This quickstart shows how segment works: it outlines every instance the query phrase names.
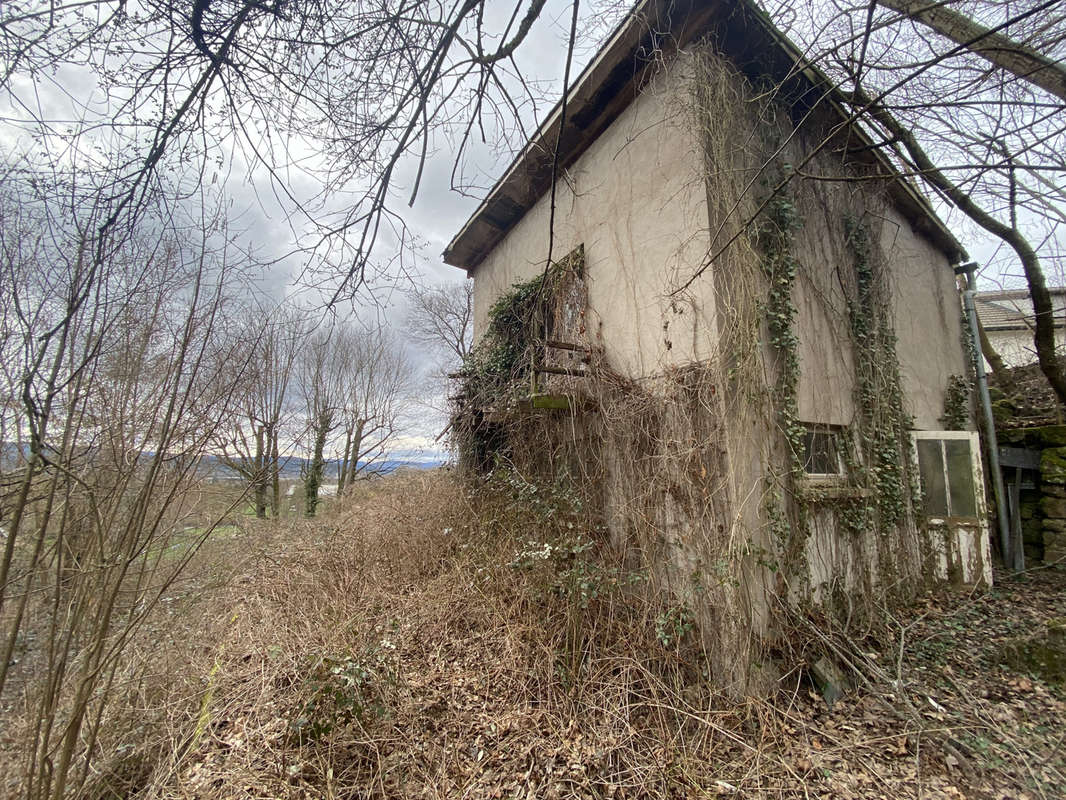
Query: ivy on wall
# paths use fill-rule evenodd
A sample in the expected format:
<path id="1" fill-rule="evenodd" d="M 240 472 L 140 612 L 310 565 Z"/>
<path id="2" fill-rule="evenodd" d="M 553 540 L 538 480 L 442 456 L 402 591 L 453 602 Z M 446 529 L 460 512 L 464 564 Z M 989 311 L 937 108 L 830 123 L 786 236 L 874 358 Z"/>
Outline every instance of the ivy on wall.
<path id="1" fill-rule="evenodd" d="M 788 455 L 786 479 L 773 481 L 774 467 L 767 465 L 770 480 L 786 489 L 785 495 L 773 490 L 763 508 L 774 539 L 779 543 L 785 568 L 802 573 L 803 552 L 813 508 L 831 508 L 841 528 L 857 535 L 873 530 L 885 531 L 903 522 L 917 495 L 916 477 L 910 474 L 912 419 L 906 411 L 890 311 L 891 303 L 887 278 L 871 247 L 866 221 L 846 218 L 844 224 L 854 288 L 847 300 L 849 334 L 854 350 L 856 415 L 851 427 L 839 439 L 847 486 L 819 487 L 803 483 L 805 426 L 799 421 L 798 390 L 801 370 L 793 290 L 801 268 L 794 254 L 796 233 L 804 223 L 786 187 L 766 200 L 758 233 L 762 272 L 767 283 L 767 296 L 762 308 L 769 342 L 777 357 L 772 406 Z"/>
<path id="2" fill-rule="evenodd" d="M 768 295 L 765 307 L 765 314 L 770 343 L 777 353 L 776 409 L 779 425 L 785 436 L 789 450 L 792 473 L 797 476 L 802 475 L 805 427 L 799 422 L 798 401 L 798 387 L 800 368 L 798 348 L 799 339 L 795 331 L 797 309 L 791 297 L 800 266 L 793 255 L 795 234 L 802 226 L 802 221 L 791 196 L 784 192 L 780 192 L 768 199 L 759 231 L 759 243 L 763 254 L 762 268 L 768 284 Z"/>
<path id="3" fill-rule="evenodd" d="M 971 383 L 965 375 L 953 374 L 948 379 L 944 399 L 944 413 L 941 420 L 946 430 L 968 430 L 970 421 Z"/>
<path id="4" fill-rule="evenodd" d="M 533 346 L 537 320 L 542 311 L 544 294 L 550 290 L 558 269 L 554 267 L 529 280 L 514 285 L 494 303 L 488 313 L 486 331 L 465 361 L 460 371 L 461 393 L 477 400 L 483 405 L 504 399 L 527 379 L 530 367 L 530 350 Z"/>
<path id="5" fill-rule="evenodd" d="M 484 471 L 493 467 L 498 458 L 511 444 L 505 427 L 490 421 L 494 413 L 510 410 L 517 400 L 528 398 L 533 388 L 533 364 L 539 348 L 542 357 L 545 340 L 551 338 L 551 328 L 559 312 L 557 295 L 569 275 L 581 275 L 584 270 L 584 248 L 580 246 L 529 280 L 514 284 L 494 302 L 488 313 L 485 330 L 456 375 L 458 382 L 451 419 L 452 443 L 462 464 Z"/>
<path id="6" fill-rule="evenodd" d="M 856 430 L 858 444 L 862 452 L 862 464 L 854 467 L 862 472 L 859 483 L 870 491 L 877 514 L 877 521 L 882 529 L 899 524 L 907 512 L 912 419 L 905 409 L 895 337 L 890 317 L 891 301 L 887 279 L 871 251 L 869 231 L 864 220 L 845 218 L 845 227 L 848 246 L 853 258 L 856 292 L 848 302 L 852 341 L 855 353 L 857 409 Z"/>

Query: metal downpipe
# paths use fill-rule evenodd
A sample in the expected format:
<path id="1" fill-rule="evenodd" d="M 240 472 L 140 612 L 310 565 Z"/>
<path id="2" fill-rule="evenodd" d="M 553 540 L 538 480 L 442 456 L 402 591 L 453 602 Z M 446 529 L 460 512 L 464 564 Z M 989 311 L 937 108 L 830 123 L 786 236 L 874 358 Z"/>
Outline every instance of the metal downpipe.
<path id="1" fill-rule="evenodd" d="M 975 281 L 974 272 L 979 264 L 972 262 L 955 266 L 955 273 L 965 276 L 966 284 L 963 294 L 963 301 L 971 332 L 974 352 L 974 366 L 977 380 L 979 396 L 983 411 L 986 440 L 988 444 L 988 457 L 997 512 L 1001 553 L 1004 565 L 1018 571 L 1023 568 L 1018 562 L 1019 553 L 1011 553 L 1010 532 L 1002 474 L 999 463 L 998 444 L 993 417 L 984 358 L 979 333 L 976 309 L 974 300 L 975 290 Z"/>

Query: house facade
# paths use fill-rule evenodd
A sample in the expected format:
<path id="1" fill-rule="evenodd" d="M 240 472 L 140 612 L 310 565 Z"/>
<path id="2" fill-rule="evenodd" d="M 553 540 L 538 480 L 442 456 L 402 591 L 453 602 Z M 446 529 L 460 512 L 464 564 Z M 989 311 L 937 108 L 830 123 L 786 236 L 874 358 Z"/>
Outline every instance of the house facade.
<path id="1" fill-rule="evenodd" d="M 1012 368 L 1038 363 L 1034 342 L 1035 318 L 1030 293 L 1024 290 L 1001 290 L 975 293 L 975 304 L 979 318 L 991 345 L 1007 367 Z M 1049 288 L 1053 308 L 1056 345 L 1056 351 L 1062 356 L 1066 343 L 1063 332 L 1066 327 L 1066 287 Z"/>
<path id="2" fill-rule="evenodd" d="M 976 583 L 991 580 L 979 455 L 971 421 L 964 333 L 953 267 L 965 254 L 916 190 L 893 173 L 818 74 L 800 66 L 793 46 L 749 3 L 648 2 L 640 3 L 570 90 L 565 119 L 557 108 L 448 247 L 444 260 L 467 271 L 474 282 L 475 338 L 486 341 L 505 298 L 541 279 L 555 295 L 534 339 L 529 408 L 547 407 L 533 423 L 559 446 L 542 469 L 582 476 L 596 493 L 612 541 L 696 615 L 721 677 L 747 686 L 762 643 L 780 623 L 782 610 L 814 603 L 851 620 L 933 582 Z M 506 429 L 492 441 L 508 449 Z"/>

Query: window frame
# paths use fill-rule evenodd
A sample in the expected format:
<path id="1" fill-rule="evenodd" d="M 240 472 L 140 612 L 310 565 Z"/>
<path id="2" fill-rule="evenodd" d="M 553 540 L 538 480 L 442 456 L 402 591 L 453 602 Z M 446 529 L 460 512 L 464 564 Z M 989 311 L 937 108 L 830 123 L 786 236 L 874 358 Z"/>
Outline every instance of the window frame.
<path id="1" fill-rule="evenodd" d="M 800 455 L 802 463 L 804 479 L 813 482 L 841 482 L 847 480 L 848 476 L 843 456 L 842 449 L 845 445 L 844 437 L 849 434 L 849 430 L 846 426 L 800 421 L 805 430 L 804 437 L 804 450 Z M 828 434 L 834 446 L 834 452 L 837 471 L 833 472 L 812 472 L 807 470 L 808 460 L 807 436 L 815 434 Z"/>
<path id="2" fill-rule="evenodd" d="M 934 523 L 945 523 L 952 522 L 978 525 L 982 523 L 986 515 L 982 458 L 978 433 L 973 431 L 924 430 L 911 430 L 913 467 L 921 494 L 921 504 L 920 513 L 923 518 Z M 953 513 L 951 472 L 946 449 L 946 441 L 967 441 L 969 446 L 974 515 Z M 940 451 L 943 474 L 944 507 L 948 514 L 931 514 L 926 512 L 926 488 L 922 475 L 918 452 L 918 441 L 940 441 Z"/>

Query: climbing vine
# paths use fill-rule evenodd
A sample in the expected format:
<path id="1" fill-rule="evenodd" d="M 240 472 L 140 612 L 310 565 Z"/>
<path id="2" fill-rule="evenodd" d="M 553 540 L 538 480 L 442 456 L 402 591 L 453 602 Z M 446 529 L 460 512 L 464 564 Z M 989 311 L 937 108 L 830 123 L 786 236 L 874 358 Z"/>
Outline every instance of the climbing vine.
<path id="1" fill-rule="evenodd" d="M 795 201 L 786 186 L 771 195 L 765 203 L 758 233 L 762 272 L 767 283 L 767 294 L 763 309 L 770 344 L 776 355 L 775 370 L 776 374 L 772 403 L 787 452 L 787 473 L 775 476 L 773 468 L 767 474 L 773 485 L 781 486 L 794 502 L 784 505 L 781 491 L 775 490 L 769 493 L 764 502 L 764 512 L 770 532 L 778 547 L 783 573 L 804 584 L 804 591 L 809 591 L 809 570 L 806 563 L 806 541 L 810 528 L 809 509 L 811 498 L 803 495 L 799 481 L 806 474 L 804 463 L 806 428 L 799 420 L 798 390 L 801 370 L 796 322 L 798 311 L 792 296 L 801 266 L 794 255 L 796 234 L 804 225 Z M 785 165 L 781 172 L 787 176 L 789 166 Z"/>
<path id="2" fill-rule="evenodd" d="M 802 220 L 790 195 L 780 191 L 768 200 L 759 233 L 759 242 L 763 254 L 762 268 L 769 285 L 765 311 L 770 343 L 778 354 L 775 404 L 779 423 L 788 444 L 791 460 L 791 468 L 794 475 L 802 475 L 805 427 L 799 422 L 797 391 L 800 371 L 798 348 L 799 340 L 795 332 L 796 306 L 791 298 L 799 267 L 793 254 L 795 234 L 802 226 Z"/>
<path id="3" fill-rule="evenodd" d="M 970 406 L 971 384 L 968 378 L 959 374 L 952 374 L 948 379 L 944 400 L 944 413 L 941 420 L 946 430 L 967 430 L 970 418 Z"/>
<path id="4" fill-rule="evenodd" d="M 862 452 L 862 465 L 854 465 L 860 472 L 861 482 L 871 493 L 880 526 L 884 528 L 898 524 L 906 514 L 908 498 L 908 470 L 912 421 L 905 408 L 896 349 L 896 340 L 887 311 L 888 293 L 872 257 L 868 230 L 864 222 L 847 217 L 845 224 L 848 245 L 852 255 L 856 286 L 855 297 L 849 298 L 848 308 L 857 374 L 858 439 Z"/>
<path id="5" fill-rule="evenodd" d="M 451 442 L 464 468 L 480 473 L 487 473 L 493 469 L 509 445 L 505 430 L 491 421 L 491 410 L 514 399 L 528 383 L 537 321 L 542 314 L 545 296 L 558 272 L 553 268 L 527 281 L 515 285 L 495 302 L 489 311 L 485 333 L 469 354 L 456 376 L 457 388 L 452 400 Z"/>
<path id="6" fill-rule="evenodd" d="M 558 273 L 557 266 L 529 280 L 515 285 L 495 302 L 489 311 L 485 332 L 464 363 L 460 371 L 461 394 L 478 400 L 483 404 L 492 400 L 500 400 L 512 393 L 513 389 L 527 379 L 530 367 L 530 349 L 533 345 L 537 318 L 542 315 L 545 296 Z"/>
<path id="7" fill-rule="evenodd" d="M 845 219 L 845 231 L 853 268 L 854 290 L 847 303 L 856 369 L 856 418 L 851 428 L 837 436 L 848 485 L 837 491 L 802 485 L 805 427 L 799 420 L 798 389 L 800 370 L 793 291 L 800 267 L 793 254 L 795 234 L 803 225 L 795 204 L 787 192 L 780 191 L 767 201 L 759 234 L 762 270 L 769 288 L 763 310 L 770 343 L 777 356 L 773 403 L 778 424 L 788 447 L 791 505 L 790 520 L 783 512 L 779 499 L 769 503 L 766 511 L 774 536 L 785 549 L 786 562 L 796 560 L 809 520 L 810 507 L 832 508 L 842 529 L 857 535 L 878 527 L 883 531 L 902 522 L 915 492 L 915 482 L 909 468 L 911 417 L 906 413 L 896 350 L 896 338 L 890 321 L 888 291 L 871 250 L 869 233 L 864 223 L 851 218 Z"/>
<path id="8" fill-rule="evenodd" d="M 582 276 L 584 269 L 584 249 L 580 246 L 529 280 L 512 285 L 489 309 L 485 330 L 458 372 L 451 419 L 451 442 L 463 464 L 479 472 L 491 470 L 510 445 L 508 432 L 493 420 L 514 410 L 519 401 L 527 400 L 535 393 L 534 362 L 543 360 L 545 343 L 553 338 L 554 328 L 565 316 L 565 302 L 571 297 L 560 298 L 560 292 L 566 292 L 575 276 Z"/>

